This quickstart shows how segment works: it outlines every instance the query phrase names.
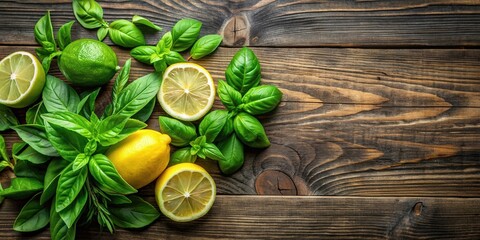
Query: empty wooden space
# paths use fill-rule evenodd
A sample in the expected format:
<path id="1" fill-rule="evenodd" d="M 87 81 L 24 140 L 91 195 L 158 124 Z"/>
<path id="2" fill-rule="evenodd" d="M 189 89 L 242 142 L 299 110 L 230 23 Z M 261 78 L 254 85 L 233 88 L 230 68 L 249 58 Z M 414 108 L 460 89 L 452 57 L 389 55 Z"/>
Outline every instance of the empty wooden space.
<path id="1" fill-rule="evenodd" d="M 146 229 L 132 231 L 119 229 L 113 236 L 95 226 L 77 230 L 77 239 L 175 239 L 179 238 L 308 239 L 416 239 L 420 238 L 480 239 L 480 90 L 480 0 L 383 1 L 349 1 L 343 0 L 303 1 L 174 1 L 146 0 L 142 1 L 100 1 L 107 21 L 123 18 L 130 19 L 135 13 L 147 17 L 166 31 L 180 18 L 191 17 L 203 21 L 202 35 L 216 33 L 224 35 L 222 46 L 212 55 L 196 62 L 211 72 L 215 81 L 225 78 L 225 69 L 240 46 L 250 46 L 257 55 L 262 66 L 262 83 L 278 85 L 284 95 L 279 107 L 270 113 L 259 116 L 273 145 L 263 150 L 248 149 L 245 163 L 240 171 L 230 176 L 222 175 L 214 161 L 199 161 L 213 176 L 217 185 L 217 199 L 210 213 L 199 220 L 186 224 L 175 223 L 163 217 Z M 74 19 L 70 1 L 1 1 L 0 6 L 0 59 L 20 49 L 33 53 L 37 45 L 33 33 L 34 23 L 50 9 L 55 31 L 64 23 Z M 0 207 L 0 239 L 49 239 L 49 230 L 25 235 L 12 230 L 12 225 L 24 201 L 5 200 Z M 149 66 L 132 60 L 131 81 L 154 70 Z M 84 29 L 76 22 L 73 26 L 73 38 L 95 38 L 95 32 Z M 147 127 L 158 130 L 158 116 L 166 114 L 157 103 Z M 99 108 L 105 108 L 112 87 L 111 83 L 102 89 L 97 104 Z M 130 57 L 128 49 L 113 46 L 121 66 Z M 19 139 L 13 130 L 1 132 L 10 148 Z M 139 190 L 147 200 L 154 204 L 153 184 Z M 0 176 L 2 186 L 7 187 L 12 173 L 5 170 Z M 155 45 L 161 33 L 147 34 L 147 44 Z M 64 79 L 54 61 L 50 74 Z M 14 110 L 21 122 L 25 117 L 25 109 Z M 214 109 L 224 108 L 217 97 Z"/>

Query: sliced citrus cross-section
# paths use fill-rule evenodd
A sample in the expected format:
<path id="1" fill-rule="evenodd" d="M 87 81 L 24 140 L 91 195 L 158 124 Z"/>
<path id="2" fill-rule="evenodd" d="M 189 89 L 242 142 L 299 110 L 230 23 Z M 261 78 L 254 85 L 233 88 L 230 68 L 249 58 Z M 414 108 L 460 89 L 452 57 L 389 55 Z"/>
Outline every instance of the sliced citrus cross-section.
<path id="1" fill-rule="evenodd" d="M 35 102 L 41 93 L 45 83 L 45 72 L 41 64 L 35 56 L 30 53 L 22 51 L 19 51 L 11 54 L 0 61 L 0 104 L 2 104 L 10 107 L 19 108 L 25 107 Z"/>
<path id="2" fill-rule="evenodd" d="M 216 186 L 214 181 L 205 169 L 193 163 L 181 163 L 168 168 L 161 174 L 156 183 L 155 192 L 156 200 L 162 213 L 169 218 L 178 222 L 185 222 L 197 219 L 205 215 L 210 209 L 215 201 L 216 193 Z"/>
<path id="3" fill-rule="evenodd" d="M 212 107 L 215 99 L 215 89 L 214 82 L 210 74 L 206 69 L 195 63 L 177 63 L 168 67 L 164 73 L 163 80 L 158 95 L 159 102 L 165 112 L 175 118 L 186 121 L 194 121 L 199 119 L 205 115 Z"/>

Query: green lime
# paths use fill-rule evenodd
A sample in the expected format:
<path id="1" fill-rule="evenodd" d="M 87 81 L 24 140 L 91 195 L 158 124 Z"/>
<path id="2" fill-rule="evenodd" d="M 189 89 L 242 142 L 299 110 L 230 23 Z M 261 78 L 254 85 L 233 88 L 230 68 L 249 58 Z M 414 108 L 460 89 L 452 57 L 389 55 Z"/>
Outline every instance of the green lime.
<path id="1" fill-rule="evenodd" d="M 39 60 L 33 55 L 27 52 L 21 51 L 11 54 L 0 61 L 0 104 L 2 104 L 9 107 L 20 108 L 26 107 L 36 101 L 41 94 L 45 83 L 45 72 Z"/>
<path id="2" fill-rule="evenodd" d="M 58 60 L 58 64 L 61 71 L 66 78 L 75 85 L 87 87 L 91 87 L 103 85 L 110 81 L 117 71 L 118 62 L 117 57 L 113 49 L 104 43 L 93 39 L 79 39 L 69 44 L 62 52 Z"/>

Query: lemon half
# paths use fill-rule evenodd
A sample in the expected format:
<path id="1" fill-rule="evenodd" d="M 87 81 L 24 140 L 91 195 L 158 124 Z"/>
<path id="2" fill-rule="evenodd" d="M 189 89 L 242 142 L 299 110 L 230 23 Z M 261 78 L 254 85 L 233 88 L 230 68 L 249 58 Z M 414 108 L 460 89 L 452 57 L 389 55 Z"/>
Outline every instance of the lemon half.
<path id="1" fill-rule="evenodd" d="M 214 181 L 205 169 L 193 163 L 181 163 L 168 168 L 161 174 L 156 183 L 155 194 L 157 203 L 162 213 L 169 218 L 178 222 L 185 222 L 197 219 L 205 215 L 212 208 L 216 195 L 216 186 Z"/>
<path id="2" fill-rule="evenodd" d="M 9 107 L 20 108 L 30 105 L 36 101 L 40 95 L 45 84 L 45 72 L 41 64 L 37 58 L 29 52 L 19 51 L 9 55 L 0 61 L 0 103 Z"/>
<path id="3" fill-rule="evenodd" d="M 205 115 L 212 107 L 215 99 L 215 87 L 214 82 L 210 74 L 206 69 L 195 63 L 177 63 L 168 67 L 164 73 L 163 80 L 158 95 L 158 99 L 160 104 L 167 114 L 175 118 L 186 121 L 194 121 L 199 119 Z"/>

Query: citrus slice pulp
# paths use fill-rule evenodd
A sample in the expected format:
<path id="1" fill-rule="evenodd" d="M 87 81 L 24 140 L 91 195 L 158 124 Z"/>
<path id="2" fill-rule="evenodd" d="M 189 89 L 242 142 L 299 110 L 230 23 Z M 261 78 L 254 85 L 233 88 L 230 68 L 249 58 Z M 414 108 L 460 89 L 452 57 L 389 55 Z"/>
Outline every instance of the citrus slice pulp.
<path id="1" fill-rule="evenodd" d="M 168 168 L 161 174 L 156 183 L 155 192 L 156 200 L 162 213 L 169 218 L 178 222 L 185 222 L 194 220 L 203 216 L 209 211 L 213 204 L 216 196 L 216 186 L 214 181 L 205 169 L 193 163 L 180 163 Z"/>
<path id="2" fill-rule="evenodd" d="M 2 104 L 10 107 L 19 108 L 25 107 L 35 102 L 42 92 L 45 82 L 45 72 L 41 64 L 37 58 L 29 52 L 19 51 L 9 55 L 0 61 L 0 104 Z"/>
<path id="3" fill-rule="evenodd" d="M 195 63 L 177 63 L 168 67 L 165 71 L 160 89 L 158 95 L 158 99 L 160 104 L 167 114 L 175 118 L 186 121 L 194 121 L 199 119 L 205 115 L 212 107 L 215 99 L 215 89 L 214 82 L 210 74 L 206 69 Z"/>

